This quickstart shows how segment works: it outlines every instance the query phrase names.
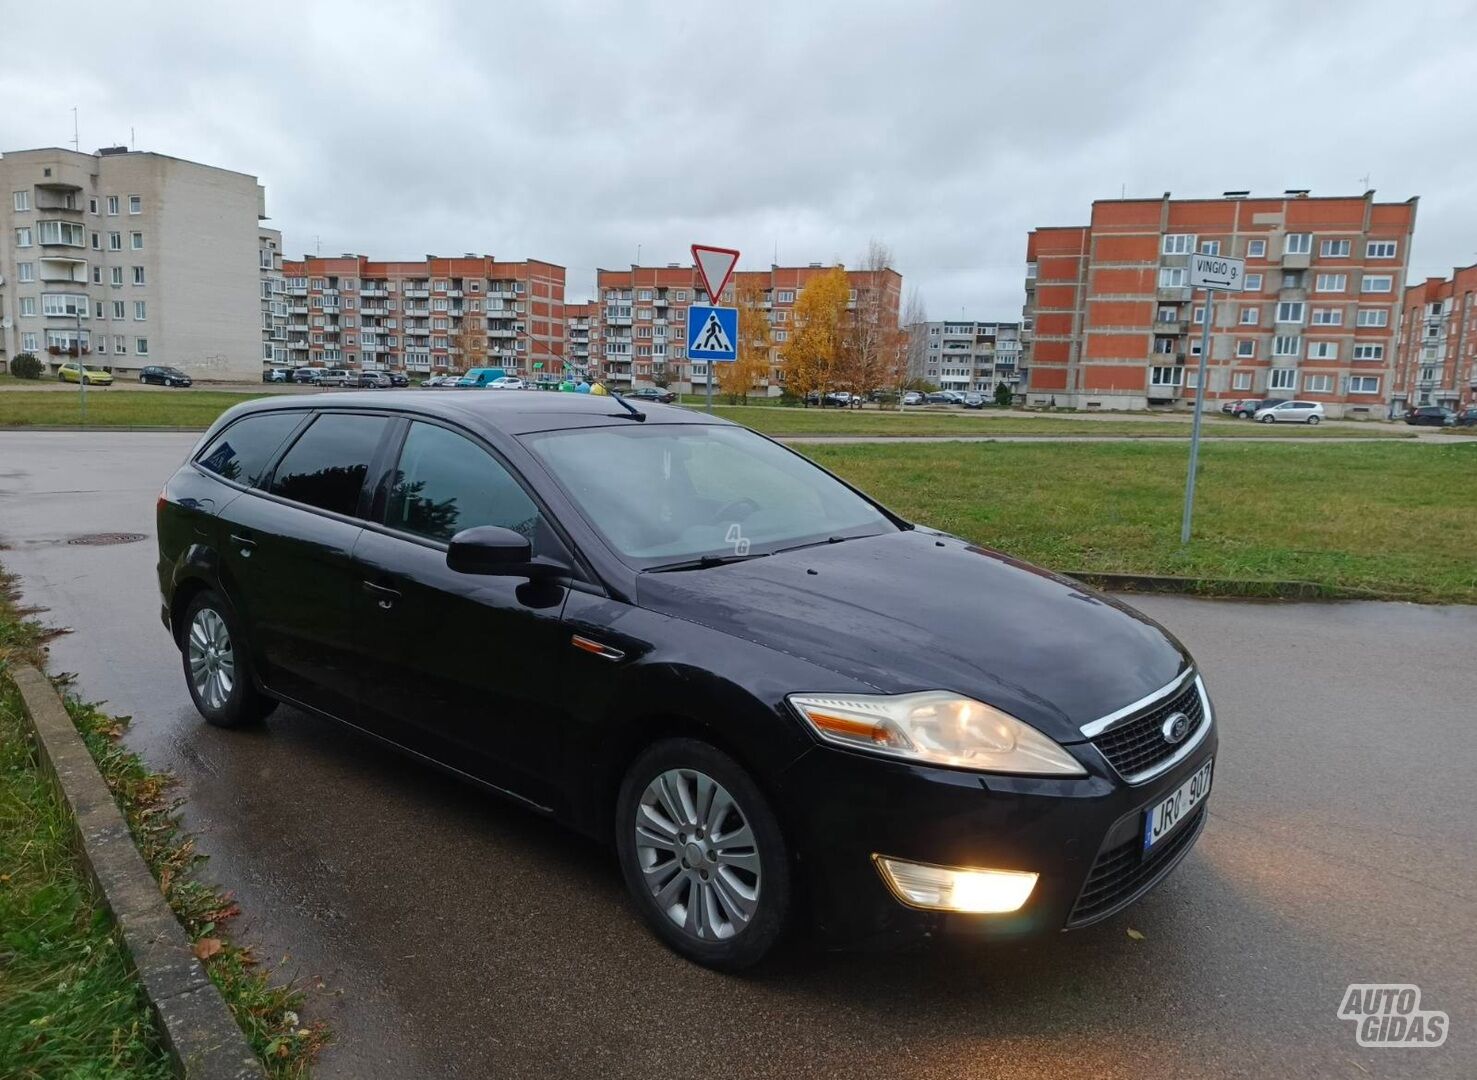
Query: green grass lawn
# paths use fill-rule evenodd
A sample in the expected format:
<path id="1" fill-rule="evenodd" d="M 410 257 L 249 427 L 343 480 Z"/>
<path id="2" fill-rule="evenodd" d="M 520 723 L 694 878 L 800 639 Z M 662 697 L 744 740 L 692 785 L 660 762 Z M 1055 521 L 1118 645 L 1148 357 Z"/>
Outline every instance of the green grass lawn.
<path id="1" fill-rule="evenodd" d="M 88 388 L 86 395 L 86 420 L 89 427 L 125 428 L 130 427 L 172 427 L 204 429 L 229 407 L 262 395 L 206 390 L 183 390 L 172 392 L 152 392 L 110 388 Z M 81 401 L 74 387 L 72 392 L 8 390 L 0 394 L 0 426 L 77 426 L 81 421 Z"/>
<path id="2" fill-rule="evenodd" d="M 1429 602 L 1477 603 L 1477 444 L 1437 446 L 1392 442 L 1366 445 L 1208 444 L 1202 451 L 1194 539 L 1183 551 L 1178 542 L 1187 457 L 1185 446 L 1164 444 L 898 444 L 806 445 L 803 451 L 906 516 L 1057 570 L 1167 574 L 1229 579 L 1297 580 Z"/>

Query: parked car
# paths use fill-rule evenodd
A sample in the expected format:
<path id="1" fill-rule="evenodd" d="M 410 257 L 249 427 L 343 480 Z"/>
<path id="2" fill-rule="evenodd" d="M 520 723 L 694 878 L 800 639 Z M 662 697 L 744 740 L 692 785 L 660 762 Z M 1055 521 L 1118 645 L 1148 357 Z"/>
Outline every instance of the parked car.
<path id="1" fill-rule="evenodd" d="M 97 385 L 108 386 L 113 383 L 114 377 L 109 371 L 84 365 L 75 360 L 70 360 L 62 363 L 58 370 L 58 380 L 63 382 L 80 383 L 87 385 Z"/>
<path id="2" fill-rule="evenodd" d="M 1234 415 L 1239 418 L 1250 419 L 1254 417 L 1259 410 L 1284 403 L 1288 399 L 1274 398 L 1252 398 L 1238 401 Z"/>
<path id="3" fill-rule="evenodd" d="M 150 365 L 140 369 L 137 380 L 141 383 L 180 387 L 188 387 L 192 385 L 192 378 L 177 368 L 165 366 L 154 366 Z"/>
<path id="4" fill-rule="evenodd" d="M 1477 426 L 1477 405 L 1472 405 L 1467 407 L 1457 414 L 1455 420 L 1455 426 L 1459 426 L 1468 427 Z"/>
<path id="5" fill-rule="evenodd" d="M 485 388 L 498 379 L 506 377 L 507 373 L 503 368 L 473 368 L 458 378 L 455 384 L 458 388 Z"/>
<path id="6" fill-rule="evenodd" d="M 1298 400 L 1289 400 L 1276 405 L 1258 409 L 1254 415 L 1255 420 L 1262 423 L 1293 422 L 1315 425 L 1321 422 L 1325 415 L 1324 407 L 1321 403 Z"/>
<path id="7" fill-rule="evenodd" d="M 823 395 L 818 391 L 813 391 L 805 398 L 808 405 L 818 405 L 822 407 L 842 407 L 849 406 L 851 399 L 850 393 L 842 391 L 828 391 Z"/>
<path id="8" fill-rule="evenodd" d="M 279 368 L 268 368 L 263 371 L 263 383 L 284 383 L 289 381 L 291 373 L 287 369 Z"/>
<path id="9" fill-rule="evenodd" d="M 357 383 L 357 378 L 354 373 L 347 369 L 337 368 L 325 368 L 321 370 L 318 384 L 324 386 L 347 386 Z"/>
<path id="10" fill-rule="evenodd" d="M 925 404 L 931 404 L 952 405 L 957 403 L 955 399 L 953 391 L 938 391 L 928 393 L 925 397 Z"/>
<path id="11" fill-rule="evenodd" d="M 492 380 L 486 385 L 486 389 L 499 390 L 521 390 L 527 388 L 524 380 L 518 377 L 505 375 Z"/>
<path id="12" fill-rule="evenodd" d="M 917 391 L 908 391 L 903 394 L 902 404 L 906 406 L 913 405 L 921 405 L 925 403 L 925 398 L 923 394 Z"/>
<path id="13" fill-rule="evenodd" d="M 640 388 L 623 396 L 631 399 L 669 404 L 677 401 L 678 396 L 675 392 L 662 388 L 653 386 Z"/>
<path id="14" fill-rule="evenodd" d="M 658 937 L 690 960 L 729 970 L 756 963 L 803 917 L 830 941 L 952 933 L 1010 940 L 1094 924 L 1133 903 L 1181 862 L 1204 827 L 1218 737 L 1209 698 L 1192 658 L 1172 636 L 1119 600 L 896 515 L 801 455 L 739 425 L 675 409 L 653 424 L 601 397 L 569 394 L 381 395 L 364 392 L 326 397 L 266 397 L 236 406 L 215 422 L 160 495 L 157 524 L 161 616 L 179 651 L 188 692 L 206 721 L 230 729 L 261 719 L 281 700 L 338 719 L 610 845 L 638 911 Z M 486 661 L 470 663 L 446 642 L 474 642 Z"/>
<path id="15" fill-rule="evenodd" d="M 461 376 L 457 374 L 436 374 L 430 376 L 422 381 L 420 385 L 425 388 L 442 388 L 449 387 L 455 384 Z"/>
<path id="16" fill-rule="evenodd" d="M 305 367 L 296 369 L 292 373 L 292 382 L 299 384 L 311 384 L 316 385 L 320 383 L 324 369 L 320 368 Z"/>
<path id="17" fill-rule="evenodd" d="M 360 371 L 357 380 L 357 385 L 362 388 L 379 389 L 393 388 L 393 381 L 389 373 L 377 370 Z"/>
<path id="18" fill-rule="evenodd" d="M 1404 419 L 1407 424 L 1413 426 L 1455 426 L 1458 415 L 1453 411 L 1441 406 L 1428 405 L 1411 409 L 1406 412 Z"/>
<path id="19" fill-rule="evenodd" d="M 396 388 L 404 388 L 410 386 L 410 381 L 407 375 L 400 371 L 390 371 L 388 374 L 392 384 Z"/>
<path id="20" fill-rule="evenodd" d="M 1241 403 L 1241 399 L 1229 399 L 1221 403 L 1220 408 L 1220 412 L 1235 415 Z"/>
<path id="21" fill-rule="evenodd" d="M 983 409 L 986 403 L 986 398 L 981 392 L 971 391 L 964 394 L 962 403 L 965 408 L 970 409 Z"/>

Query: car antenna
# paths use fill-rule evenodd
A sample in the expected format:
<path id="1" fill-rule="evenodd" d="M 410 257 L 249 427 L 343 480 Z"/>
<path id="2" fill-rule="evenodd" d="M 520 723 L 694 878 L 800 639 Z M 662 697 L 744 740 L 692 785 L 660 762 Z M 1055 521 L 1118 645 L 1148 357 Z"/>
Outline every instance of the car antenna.
<path id="1" fill-rule="evenodd" d="M 619 392 L 611 391 L 611 395 L 621 407 L 625 409 L 632 419 L 638 422 L 644 422 L 647 418 L 645 413 L 641 411 L 628 401 Z"/>

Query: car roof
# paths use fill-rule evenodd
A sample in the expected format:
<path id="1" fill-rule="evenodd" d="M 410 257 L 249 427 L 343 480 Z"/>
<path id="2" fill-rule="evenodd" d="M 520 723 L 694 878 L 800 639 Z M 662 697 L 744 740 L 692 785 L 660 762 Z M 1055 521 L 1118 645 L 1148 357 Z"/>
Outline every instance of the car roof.
<path id="1" fill-rule="evenodd" d="M 498 393 L 469 391 L 440 394 L 405 388 L 400 390 L 264 397 L 237 406 L 241 414 L 296 409 L 344 409 L 414 413 L 515 435 L 541 431 L 610 426 L 634 422 L 613 396 L 557 392 Z M 638 407 L 650 422 L 665 424 L 710 424 L 732 426 L 728 421 L 680 407 L 642 401 Z"/>

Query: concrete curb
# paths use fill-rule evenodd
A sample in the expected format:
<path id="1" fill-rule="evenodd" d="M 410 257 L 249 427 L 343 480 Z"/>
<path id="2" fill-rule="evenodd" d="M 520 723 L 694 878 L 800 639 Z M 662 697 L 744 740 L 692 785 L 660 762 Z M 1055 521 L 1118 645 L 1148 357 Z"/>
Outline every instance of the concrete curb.
<path id="1" fill-rule="evenodd" d="M 1236 598 L 1315 601 L 1346 600 L 1397 601 L 1407 599 L 1402 596 L 1304 581 L 1247 579 L 1234 579 L 1089 571 L 1063 570 L 1062 574 L 1096 588 L 1111 591 L 1178 594 Z"/>
<path id="2" fill-rule="evenodd" d="M 79 853 L 87 870 L 116 919 L 123 943 L 158 1020 L 178 1075 L 190 1080 L 264 1080 L 266 1074 L 199 960 L 194 956 L 190 941 L 160 891 L 158 884 L 135 846 L 123 816 L 56 690 L 42 673 L 28 664 L 15 664 L 9 671 L 21 694 L 26 714 L 35 732 L 43 766 L 65 802 L 76 827 Z"/>

